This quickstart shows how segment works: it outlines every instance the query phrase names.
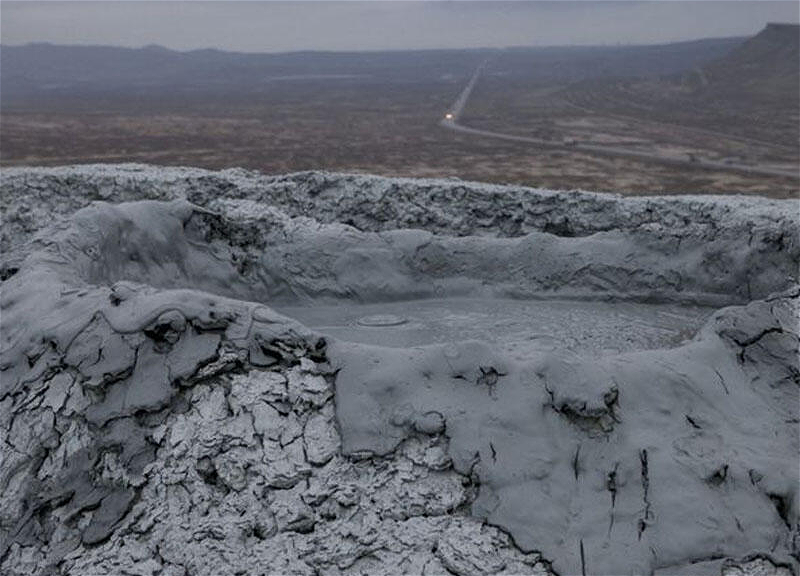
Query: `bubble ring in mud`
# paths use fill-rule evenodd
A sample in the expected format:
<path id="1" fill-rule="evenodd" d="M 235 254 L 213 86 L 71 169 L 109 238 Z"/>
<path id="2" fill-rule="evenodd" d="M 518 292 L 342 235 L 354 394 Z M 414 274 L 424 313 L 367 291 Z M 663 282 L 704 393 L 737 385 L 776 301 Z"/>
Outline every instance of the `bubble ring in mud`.
<path id="1" fill-rule="evenodd" d="M 404 324 L 409 321 L 405 318 L 400 316 L 389 314 L 379 314 L 375 315 L 370 315 L 359 318 L 356 322 L 358 325 L 368 327 L 390 327 Z"/>

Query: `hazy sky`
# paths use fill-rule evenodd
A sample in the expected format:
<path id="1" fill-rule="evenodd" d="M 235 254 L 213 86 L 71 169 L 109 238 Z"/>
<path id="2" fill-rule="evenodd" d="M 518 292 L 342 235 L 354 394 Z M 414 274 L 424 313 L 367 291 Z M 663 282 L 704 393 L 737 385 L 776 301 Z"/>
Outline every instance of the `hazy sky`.
<path id="1" fill-rule="evenodd" d="M 603 44 L 655 43 L 700 38 L 754 34 L 770 21 L 798 22 L 798 1 L 741 0 L 737 1 L 697 0 L 693 1 L 663 0 L 650 2 L 538 1 L 346 1 L 127 1 L 105 0 L 91 2 L 4 0 L 0 1 L 1 42 L 7 45 L 40 42 L 134 46 L 157 44 L 180 50 L 211 47 L 238 51 L 355 50 L 531 45 Z"/>

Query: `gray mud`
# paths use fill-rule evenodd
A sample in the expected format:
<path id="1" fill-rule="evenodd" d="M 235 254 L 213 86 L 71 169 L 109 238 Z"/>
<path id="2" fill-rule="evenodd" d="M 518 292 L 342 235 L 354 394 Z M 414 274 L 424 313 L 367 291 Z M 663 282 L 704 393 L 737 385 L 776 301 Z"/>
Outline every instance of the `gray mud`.
<path id="1" fill-rule="evenodd" d="M 311 173 L 274 177 L 236 171 L 213 172 L 129 166 L 5 170 L 2 181 L 3 235 L 0 411 L 4 436 L 0 469 L 0 572 L 12 574 L 162 573 L 579 574 L 797 574 L 800 540 L 798 513 L 798 262 L 797 202 L 722 197 L 636 198 L 509 188 L 436 180 L 422 181 Z"/>
<path id="2" fill-rule="evenodd" d="M 482 340 L 518 359 L 536 351 L 561 350 L 582 355 L 595 356 L 638 350 L 673 347 L 693 337 L 713 312 L 714 308 L 688 305 L 556 300 L 517 300 L 497 298 L 450 298 L 367 304 L 320 304 L 300 306 L 279 306 L 276 310 L 327 336 L 340 340 L 397 348 L 402 348 L 476 340 Z"/>
<path id="3" fill-rule="evenodd" d="M 791 550 L 791 532 L 768 494 L 781 494 L 796 515 L 797 468 L 786 464 L 797 455 L 797 337 L 786 333 L 796 325 L 797 307 L 787 299 L 777 299 L 769 306 L 751 305 L 761 319 L 749 327 L 747 340 L 776 337 L 775 348 L 760 359 L 741 360 L 737 353 L 760 354 L 724 337 L 733 310 L 717 314 L 704 329 L 704 336 L 679 348 L 582 359 L 562 352 L 529 353 L 523 362 L 479 342 L 401 350 L 333 342 L 330 354 L 338 368 L 336 399 L 345 452 L 386 454 L 418 427 L 419 417 L 435 413 L 450 441 L 449 453 L 456 471 L 479 478 L 482 486 L 471 512 L 509 530 L 521 549 L 554 550 L 553 568 L 561 574 L 639 574 L 661 569 L 681 572 L 697 561 L 771 549 L 777 538 Z M 757 377 L 742 368 L 753 362 L 767 364 Z"/>

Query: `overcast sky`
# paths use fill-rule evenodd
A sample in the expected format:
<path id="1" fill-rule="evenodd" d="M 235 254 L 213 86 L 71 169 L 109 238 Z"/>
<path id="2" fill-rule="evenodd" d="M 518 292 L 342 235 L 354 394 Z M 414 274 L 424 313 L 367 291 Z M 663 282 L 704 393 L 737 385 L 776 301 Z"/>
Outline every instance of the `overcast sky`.
<path id="1" fill-rule="evenodd" d="M 770 21 L 798 22 L 798 1 L 716 0 L 635 2 L 553 1 L 378 1 L 292 1 L 274 2 L 252 1 L 57 1 L 1 0 L 0 5 L 2 44 L 41 42 L 80 44 L 99 44 L 136 47 L 153 43 L 180 50 L 207 48 L 257 52 L 304 50 L 357 50 L 532 45 L 607 44 L 647 44 L 710 37 L 752 35 Z"/>

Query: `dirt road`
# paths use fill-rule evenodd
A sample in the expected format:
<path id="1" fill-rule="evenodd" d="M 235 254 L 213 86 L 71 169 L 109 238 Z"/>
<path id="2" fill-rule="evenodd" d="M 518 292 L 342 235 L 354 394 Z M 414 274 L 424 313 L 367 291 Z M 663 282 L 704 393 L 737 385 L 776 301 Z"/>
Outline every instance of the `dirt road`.
<path id="1" fill-rule="evenodd" d="M 460 123 L 459 119 L 475 86 L 490 60 L 481 63 L 440 124 L 447 129 L 478 136 L 532 144 L 536 146 L 578 151 L 607 156 L 623 157 L 669 165 L 720 171 L 733 171 L 742 173 L 794 178 L 800 180 L 800 169 L 790 171 L 755 165 L 715 161 L 697 158 L 692 159 L 675 157 L 617 147 L 576 142 L 572 144 L 469 127 Z"/>

